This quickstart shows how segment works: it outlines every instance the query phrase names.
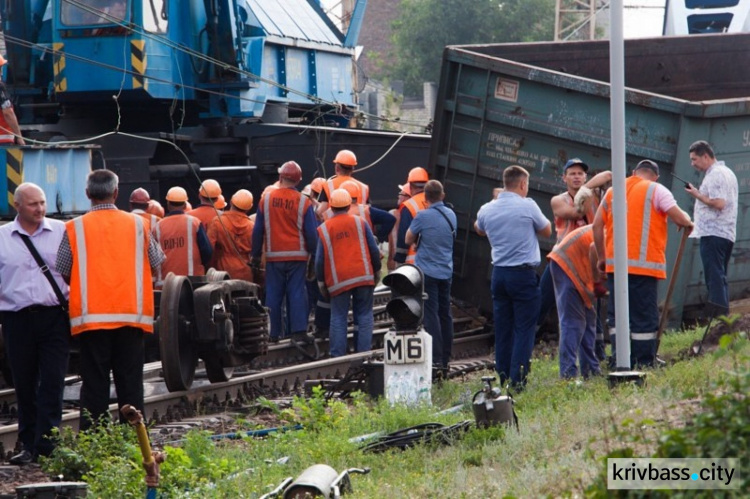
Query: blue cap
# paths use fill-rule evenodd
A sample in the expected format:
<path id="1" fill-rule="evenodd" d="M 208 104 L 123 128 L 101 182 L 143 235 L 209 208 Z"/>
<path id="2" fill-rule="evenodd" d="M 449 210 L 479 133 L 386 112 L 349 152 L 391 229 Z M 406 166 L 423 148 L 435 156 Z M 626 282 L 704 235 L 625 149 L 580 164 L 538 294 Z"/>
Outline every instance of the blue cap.
<path id="1" fill-rule="evenodd" d="M 584 172 L 588 172 L 589 168 L 589 166 L 580 159 L 578 158 L 574 158 L 567 161 L 564 167 L 564 172 L 566 172 L 570 167 L 575 166 L 580 166 L 583 168 Z"/>

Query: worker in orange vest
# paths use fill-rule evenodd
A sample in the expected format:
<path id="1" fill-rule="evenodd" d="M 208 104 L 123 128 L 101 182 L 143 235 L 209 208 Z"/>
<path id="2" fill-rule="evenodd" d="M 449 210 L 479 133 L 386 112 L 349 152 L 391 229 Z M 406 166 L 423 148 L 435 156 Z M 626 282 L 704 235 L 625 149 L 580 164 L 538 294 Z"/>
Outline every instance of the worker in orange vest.
<path id="1" fill-rule="evenodd" d="M 664 186 L 656 182 L 659 177 L 659 167 L 654 161 L 644 160 L 638 163 L 632 174 L 626 181 L 628 252 L 628 279 L 630 322 L 631 368 L 637 365 L 654 366 L 659 313 L 657 303 L 658 280 L 666 278 L 667 219 L 671 220 L 681 229 L 691 231 L 693 226 L 691 219 L 677 204 L 671 192 Z M 608 274 L 607 282 L 610 292 L 608 306 L 608 319 L 613 357 L 615 353 L 614 253 L 612 202 L 612 189 L 609 189 L 597 210 L 593 226 L 599 270 Z"/>
<path id="2" fill-rule="evenodd" d="M 319 204 L 317 212 L 321 216 L 328 208 L 328 202 L 333 190 L 339 188 L 344 181 L 351 180 L 359 184 L 361 191 L 360 203 L 365 204 L 369 203 L 369 186 L 353 177 L 352 174 L 357 164 L 357 159 L 354 153 L 349 150 L 340 150 L 337 154 L 334 160 L 334 166 L 335 174 L 326 181 L 323 185 L 323 189 L 318 198 Z"/>
<path id="3" fill-rule="evenodd" d="M 316 227 L 317 223 L 310 199 L 300 193 L 295 187 L 301 182 L 302 174 L 301 168 L 295 161 L 288 161 L 279 168 L 279 187 L 266 190 L 262 196 L 256 215 L 252 241 L 252 260 L 253 272 L 260 268 L 261 256 L 265 251 L 266 267 L 266 305 L 270 310 L 271 329 L 270 336 L 272 342 L 281 339 L 282 323 L 281 303 L 293 304 L 287 311 L 293 341 L 309 343 L 313 341 L 313 337 L 307 334 L 308 316 L 308 300 L 305 283 L 307 260 L 314 254 L 317 242 Z"/>
<path id="4" fill-rule="evenodd" d="M 171 187 L 166 195 L 168 215 L 159 222 L 160 244 L 167 258 L 161 267 L 161 275 L 165 278 L 170 271 L 176 275 L 191 276 L 200 276 L 205 275 L 205 269 L 211 258 L 213 251 L 207 235 L 199 219 L 184 212 L 185 203 L 187 199 L 187 192 L 181 187 Z"/>
<path id="5" fill-rule="evenodd" d="M 548 256 L 548 265 L 556 299 L 560 328 L 559 353 L 559 365 L 560 377 L 564 379 L 575 378 L 579 371 L 576 365 L 576 357 L 580 367 L 580 373 L 584 378 L 601 373 L 598 357 L 595 350 L 597 319 L 594 305 L 596 298 L 605 294 L 607 289 L 600 287 L 595 287 L 595 283 L 601 281 L 603 277 L 596 267 L 597 263 L 592 224 L 575 229 L 562 239 L 553 249 Z"/>
<path id="6" fill-rule="evenodd" d="M 407 181 L 409 185 L 411 195 L 410 199 L 403 203 L 399 211 L 399 222 L 396 243 L 396 251 L 394 257 L 394 261 L 398 264 L 408 263 L 414 264 L 417 250 L 415 245 L 410 245 L 406 244 L 405 239 L 406 234 L 412 221 L 416 216 L 418 212 L 427 208 L 428 204 L 425 199 L 424 191 L 424 187 L 429 178 L 427 171 L 421 167 L 416 167 L 410 170 Z"/>
<path id="7" fill-rule="evenodd" d="M 207 229 L 209 222 L 218 215 L 217 209 L 215 208 L 215 204 L 222 193 L 220 185 L 215 179 L 207 179 L 203 181 L 199 190 L 199 197 L 201 204 L 196 208 L 187 211 L 187 214 L 195 217 L 199 219 L 204 229 Z"/>
<path id="8" fill-rule="evenodd" d="M 70 285 L 69 311 L 72 335 L 80 339 L 80 373 L 83 383 L 80 396 L 81 408 L 80 429 L 86 429 L 108 412 L 110 389 L 110 371 L 112 371 L 119 407 L 130 404 L 143 412 L 144 333 L 153 333 L 154 307 L 152 283 L 152 272 L 165 258 L 157 242 L 152 238 L 143 218 L 117 209 L 115 202 L 118 192 L 118 176 L 109 170 L 100 169 L 90 172 L 87 181 L 86 193 L 92 204 L 91 211 L 66 223 L 66 231 L 57 253 L 56 268 Z"/>
<path id="9" fill-rule="evenodd" d="M 249 281 L 253 281 L 253 275 L 250 266 L 250 255 L 252 244 L 252 235 L 254 224 L 247 216 L 253 205 L 253 196 L 251 192 L 241 188 L 232 196 L 230 209 L 212 220 L 208 229 L 208 237 L 213 249 L 214 259 L 216 263 L 216 269 L 226 271 L 232 279 L 241 279 Z"/>
<path id="10" fill-rule="evenodd" d="M 330 204 L 334 212 L 333 218 L 326 220 L 318 229 L 319 240 L 316 255 L 316 275 L 322 295 L 330 295 L 331 310 L 330 337 L 330 352 L 331 358 L 347 354 L 347 321 L 350 299 L 352 303 L 353 315 L 358 325 L 356 352 L 370 351 L 372 345 L 373 319 L 373 298 L 374 286 L 379 280 L 379 274 L 381 265 L 378 247 L 372 232 L 366 222 L 359 217 L 349 214 L 351 197 L 345 189 L 335 189 L 331 195 Z"/>
<path id="11" fill-rule="evenodd" d="M 139 187 L 132 191 L 129 201 L 130 212 L 141 216 L 149 222 L 150 229 L 158 240 L 158 233 L 156 233 L 158 226 L 157 224 L 162 217 L 150 211 L 149 208 L 151 201 L 149 193 L 143 188 Z"/>
<path id="12" fill-rule="evenodd" d="M 395 225 L 396 219 L 392 214 L 371 205 L 362 204 L 359 202 L 361 194 L 360 185 L 353 181 L 346 181 L 341 184 L 340 188 L 345 190 L 350 194 L 352 201 L 350 206 L 349 213 L 353 215 L 359 216 L 366 221 L 378 241 L 386 240 L 388 235 Z M 331 207 L 324 214 L 324 221 L 331 218 L 335 215 Z"/>
<path id="13" fill-rule="evenodd" d="M 388 254 L 387 267 L 389 271 L 395 270 L 397 268 L 397 264 L 394 259 L 396 251 L 396 242 L 399 224 L 399 214 L 401 206 L 411 197 L 410 187 L 408 183 L 398 186 L 399 190 L 397 201 L 397 208 L 388 211 L 396 218 L 394 226 L 388 236 Z"/>

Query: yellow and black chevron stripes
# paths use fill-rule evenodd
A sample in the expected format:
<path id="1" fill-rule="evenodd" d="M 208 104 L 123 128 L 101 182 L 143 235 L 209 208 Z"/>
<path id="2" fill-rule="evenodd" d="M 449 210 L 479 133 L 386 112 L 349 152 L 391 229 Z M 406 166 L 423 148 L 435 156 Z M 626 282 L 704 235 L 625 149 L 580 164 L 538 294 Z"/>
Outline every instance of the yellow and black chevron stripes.
<path id="1" fill-rule="evenodd" d="M 66 59 L 65 61 L 64 47 L 64 43 L 54 43 L 53 46 L 54 53 L 53 58 L 54 84 L 55 92 L 63 92 L 67 91 L 67 81 L 65 73 Z"/>
<path id="2" fill-rule="evenodd" d="M 131 62 L 133 74 L 133 78 L 132 85 L 133 89 L 143 88 L 147 90 L 148 82 L 144 77 L 146 71 L 147 63 L 145 48 L 145 40 L 131 40 Z"/>
<path id="3" fill-rule="evenodd" d="M 6 164 L 7 186 L 8 205 L 12 208 L 14 200 L 14 193 L 16 189 L 23 181 L 22 165 L 23 153 L 22 148 L 11 148 L 6 149 Z"/>

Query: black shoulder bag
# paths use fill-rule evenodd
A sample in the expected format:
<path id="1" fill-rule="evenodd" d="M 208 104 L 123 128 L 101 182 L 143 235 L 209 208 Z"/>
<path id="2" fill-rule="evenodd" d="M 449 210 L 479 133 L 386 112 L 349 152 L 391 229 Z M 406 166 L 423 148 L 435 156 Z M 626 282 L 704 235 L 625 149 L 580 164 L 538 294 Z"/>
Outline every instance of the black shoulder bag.
<path id="1" fill-rule="evenodd" d="M 24 243 L 27 247 L 52 287 L 54 292 L 60 303 L 60 305 L 66 313 L 68 310 L 68 302 L 54 278 L 49 267 L 43 259 L 28 236 L 24 234 L 19 234 Z"/>

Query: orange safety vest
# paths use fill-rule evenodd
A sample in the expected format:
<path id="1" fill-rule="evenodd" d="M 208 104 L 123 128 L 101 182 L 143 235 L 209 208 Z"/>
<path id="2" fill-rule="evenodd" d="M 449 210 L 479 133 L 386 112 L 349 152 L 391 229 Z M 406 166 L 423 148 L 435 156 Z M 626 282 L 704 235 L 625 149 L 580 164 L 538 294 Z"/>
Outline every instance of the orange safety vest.
<path id="1" fill-rule="evenodd" d="M 656 210 L 653 204 L 653 197 L 658 184 L 636 176 L 632 176 L 626 179 L 626 190 L 628 231 L 628 274 L 651 276 L 661 279 L 666 279 L 666 257 L 665 252 L 668 234 L 667 229 L 667 215 Z M 606 252 L 606 272 L 614 272 L 614 251 L 613 218 L 611 214 L 612 198 L 612 191 L 610 188 L 603 201 L 604 209 L 603 213 L 605 225 Z"/>
<path id="2" fill-rule="evenodd" d="M 190 215 L 199 219 L 200 223 L 204 226 L 204 230 L 207 229 L 208 225 L 217 215 L 217 210 L 213 206 L 207 205 L 200 205 L 194 209 L 187 212 L 186 214 Z"/>
<path id="3" fill-rule="evenodd" d="M 153 332 L 154 306 L 151 269 L 148 256 L 149 236 L 146 224 L 142 218 L 126 212 L 117 210 L 97 210 L 66 222 L 66 229 L 73 258 L 70 280 L 70 295 L 69 310 L 72 336 L 91 330 L 112 329 L 130 326 L 141 329 L 149 334 Z"/>
<path id="4" fill-rule="evenodd" d="M 15 143 L 15 135 L 13 135 L 11 128 L 7 122 L 2 112 L 0 112 L 0 144 L 6 145 Z"/>
<path id="5" fill-rule="evenodd" d="M 357 204 L 352 204 L 349 209 L 348 214 L 358 216 L 367 222 L 371 230 L 375 230 L 374 229 L 370 214 L 370 209 L 369 205 Z M 330 208 L 324 212 L 324 220 L 330 219 L 334 217 L 334 211 Z"/>
<path id="6" fill-rule="evenodd" d="M 309 255 L 306 246 L 304 234 L 304 215 L 311 206 L 311 201 L 294 188 L 279 188 L 268 191 L 262 198 L 260 208 L 264 212 L 265 250 L 266 261 L 270 262 L 279 261 L 306 261 Z"/>
<path id="7" fill-rule="evenodd" d="M 229 211 L 211 221 L 208 230 L 208 238 L 214 249 L 213 254 L 216 265 L 216 269 L 226 271 L 232 279 L 243 279 L 249 281 L 253 281 L 253 275 L 249 265 L 252 242 L 252 235 L 254 224 L 245 214 L 237 211 Z"/>
<path id="8" fill-rule="evenodd" d="M 594 240 L 592 225 L 587 225 L 574 230 L 563 239 L 549 254 L 548 258 L 556 262 L 571 280 L 588 309 L 592 308 L 595 300 L 594 289 L 594 277 L 592 271 L 590 259 L 590 247 Z"/>
<path id="9" fill-rule="evenodd" d="M 160 239 L 159 241 L 166 257 L 161 267 L 161 274 L 165 276 L 170 272 L 184 276 L 200 276 L 205 275 L 205 270 L 201 262 L 200 253 L 197 241 L 197 233 L 201 223 L 198 218 L 183 213 L 167 216 L 159 222 Z"/>
<path id="10" fill-rule="evenodd" d="M 591 209 L 587 212 L 583 218 L 577 219 L 567 219 L 555 217 L 554 220 L 557 238 L 555 243 L 558 244 L 569 234 L 577 228 L 593 223 L 598 203 L 595 201 L 592 205 Z M 567 191 L 561 195 L 569 206 L 574 206 L 574 199 Z"/>
<path id="11" fill-rule="evenodd" d="M 428 205 L 425 198 L 424 192 L 416 194 L 402 204 L 403 209 L 407 209 L 412 215 L 412 220 L 415 218 L 418 212 L 428 208 Z M 417 253 L 417 249 L 415 245 L 411 245 L 408 251 L 405 262 L 411 264 L 415 264 L 415 258 Z"/>
<path id="12" fill-rule="evenodd" d="M 325 267 L 325 283 L 331 296 L 335 296 L 353 288 L 363 286 L 374 286 L 374 274 L 366 236 L 366 228 L 364 220 L 356 216 L 345 214 L 339 214 L 320 225 L 317 230 L 323 244 Z"/>
<path id="13" fill-rule="evenodd" d="M 348 180 L 356 182 L 360 188 L 361 199 L 357 199 L 360 203 L 365 204 L 369 201 L 369 186 L 351 176 L 341 176 L 335 175 L 330 177 L 323 186 L 328 201 L 330 202 L 331 194 L 335 189 L 339 188 L 342 183 Z"/>

